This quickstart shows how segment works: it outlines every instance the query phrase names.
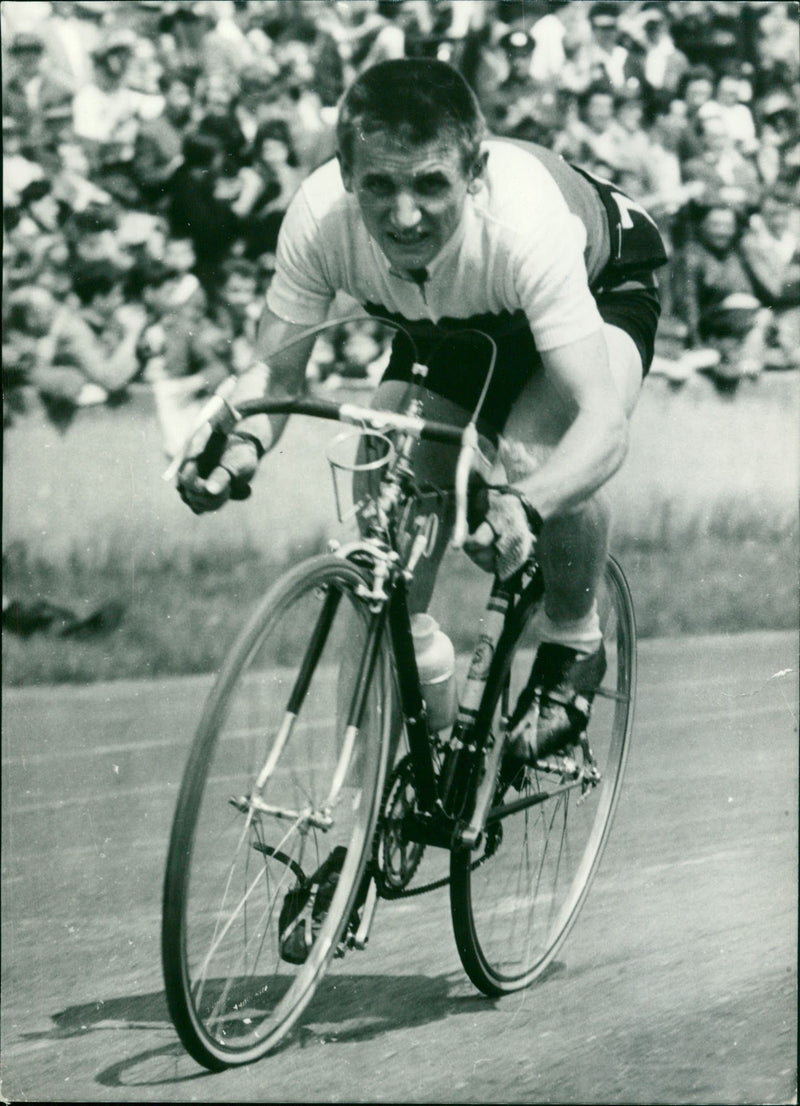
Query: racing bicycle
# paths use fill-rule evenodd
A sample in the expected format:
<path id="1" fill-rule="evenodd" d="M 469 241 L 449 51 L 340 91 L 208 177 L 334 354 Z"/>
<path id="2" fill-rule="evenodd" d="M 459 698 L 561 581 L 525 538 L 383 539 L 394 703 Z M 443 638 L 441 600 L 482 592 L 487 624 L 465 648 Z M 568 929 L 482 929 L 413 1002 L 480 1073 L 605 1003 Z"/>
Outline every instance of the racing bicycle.
<path id="1" fill-rule="evenodd" d="M 493 582 L 452 724 L 432 733 L 417 668 L 408 603 L 409 583 L 431 544 L 439 490 L 422 485 L 414 473 L 415 448 L 423 440 L 457 446 L 455 546 L 466 536 L 469 480 L 478 441 L 475 414 L 464 429 L 427 419 L 416 397 L 400 413 L 305 396 L 292 400 L 252 400 L 235 409 L 221 399 L 215 434 L 249 413 L 285 413 L 339 421 L 364 445 L 351 468 L 367 471 L 366 491 L 356 504 L 360 535 L 292 567 L 268 589 L 231 649 L 209 694 L 183 775 L 171 835 L 163 890 L 162 959 L 168 1008 L 183 1045 L 198 1063 L 213 1071 L 255 1061 L 277 1047 L 295 1025 L 337 957 L 367 945 L 377 904 L 448 884 L 455 941 L 465 971 L 478 990 L 495 997 L 527 987 L 546 970 L 572 929 L 598 867 L 616 809 L 631 738 L 636 675 L 636 633 L 630 592 L 619 564 L 609 557 L 598 601 L 607 659 L 607 673 L 596 695 L 590 724 L 574 746 L 529 765 L 516 764 L 503 746 L 509 719 L 529 676 L 537 644 L 531 623 L 544 591 L 535 555 L 510 580 Z M 448 874 L 428 884 L 418 882 L 425 849 L 449 852 Z"/>

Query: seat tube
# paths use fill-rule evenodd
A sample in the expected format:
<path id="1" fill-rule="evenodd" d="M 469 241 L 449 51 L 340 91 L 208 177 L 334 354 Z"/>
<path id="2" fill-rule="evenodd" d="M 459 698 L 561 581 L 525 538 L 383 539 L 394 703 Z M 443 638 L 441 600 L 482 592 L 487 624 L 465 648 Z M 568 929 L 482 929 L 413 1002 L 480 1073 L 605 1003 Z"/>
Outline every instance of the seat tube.
<path id="1" fill-rule="evenodd" d="M 389 622 L 407 734 L 414 765 L 416 791 L 422 809 L 427 812 L 433 812 L 437 801 L 437 784 L 430 749 L 430 733 L 427 718 L 427 712 L 421 692 L 417 665 L 413 642 L 405 581 L 401 578 L 394 589 L 389 608 Z"/>

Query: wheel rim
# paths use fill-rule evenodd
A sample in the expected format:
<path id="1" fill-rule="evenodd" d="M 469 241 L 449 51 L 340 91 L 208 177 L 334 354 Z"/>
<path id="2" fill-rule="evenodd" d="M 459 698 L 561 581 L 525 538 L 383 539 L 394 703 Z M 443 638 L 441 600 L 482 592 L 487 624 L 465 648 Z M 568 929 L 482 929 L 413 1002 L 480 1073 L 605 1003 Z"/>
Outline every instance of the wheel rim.
<path id="1" fill-rule="evenodd" d="M 598 600 L 609 667 L 595 702 L 588 732 L 589 742 L 602 777 L 601 782 L 585 791 L 568 772 L 529 770 L 524 788 L 510 788 L 504 797 L 504 804 L 547 793 L 553 797 L 488 825 L 481 851 L 455 858 L 453 874 L 457 884 L 453 907 L 459 946 L 469 973 L 481 988 L 497 994 L 527 985 L 547 967 L 560 947 L 575 920 L 599 864 L 615 810 L 628 749 L 635 685 L 635 638 L 629 592 L 618 566 L 611 562 Z M 529 674 L 536 645 L 528 630 L 523 633 L 512 664 L 509 703 L 513 705 Z"/>
<path id="2" fill-rule="evenodd" d="M 385 725 L 388 664 L 382 656 L 370 693 L 361 732 L 350 749 L 344 724 L 356 677 L 356 663 L 367 629 L 362 609 L 352 600 L 355 576 L 338 564 L 285 591 L 271 609 L 259 632 L 243 643 L 213 692 L 198 736 L 202 781 L 196 776 L 175 822 L 194 823 L 175 897 L 180 897 L 180 994 L 177 1024 L 190 1051 L 231 1063 L 245 1062 L 262 1054 L 279 1040 L 297 1019 L 334 952 L 356 894 L 375 817 Z M 296 966 L 281 959 L 279 917 L 287 892 L 297 888 L 300 872 L 309 878 L 337 845 L 348 851 L 333 900 L 305 963 Z M 285 708 L 308 637 L 332 588 L 343 595 L 300 710 L 288 721 Z M 265 776 L 257 810 L 250 799 L 258 774 Z"/>

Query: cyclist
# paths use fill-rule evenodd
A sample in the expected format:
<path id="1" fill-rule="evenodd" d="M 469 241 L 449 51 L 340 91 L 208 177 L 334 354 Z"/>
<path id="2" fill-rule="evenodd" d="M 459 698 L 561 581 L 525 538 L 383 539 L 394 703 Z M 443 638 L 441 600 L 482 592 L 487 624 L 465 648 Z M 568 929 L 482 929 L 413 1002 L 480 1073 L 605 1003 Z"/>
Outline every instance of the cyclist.
<path id="1" fill-rule="evenodd" d="M 395 338 L 391 358 L 374 398 L 375 407 L 395 409 L 415 387 L 427 417 L 465 424 L 483 388 L 488 360 L 485 339 L 454 333 L 477 328 L 493 336 L 499 350 L 495 370 L 478 422 L 488 456 L 495 456 L 508 482 L 484 494 L 485 518 L 476 524 L 464 548 L 481 567 L 506 579 L 528 559 L 535 539 L 546 585 L 545 605 L 538 615 L 538 649 L 530 681 L 512 720 L 513 753 L 528 761 L 573 742 L 586 726 L 592 698 L 606 667 L 595 597 L 607 555 L 609 512 L 601 489 L 622 463 L 627 449 L 629 420 L 651 361 L 660 302 L 653 272 L 666 258 L 653 221 L 638 205 L 609 184 L 584 174 L 541 146 L 490 138 L 473 92 L 456 70 L 436 59 L 398 59 L 377 64 L 361 74 L 343 97 L 337 125 L 337 157 L 312 173 L 291 202 L 280 233 L 275 276 L 267 294 L 257 348 L 263 360 L 240 384 L 235 400 L 263 393 L 291 397 L 302 390 L 313 336 L 275 357 L 269 353 L 324 319 L 337 290 L 347 292 L 373 314 L 402 322 L 416 340 L 419 361 L 428 368 L 423 387 L 414 376 L 408 342 Z M 284 428 L 286 416 L 257 416 L 242 421 L 228 437 L 219 465 L 203 480 L 194 458 L 184 463 L 178 478 L 181 495 L 196 513 L 219 508 L 230 496 L 231 482 L 247 483 Z M 449 510 L 426 573 L 415 582 L 414 607 L 426 607 L 453 516 Z M 416 470 L 435 481 L 453 461 L 453 449 L 421 445 Z"/>

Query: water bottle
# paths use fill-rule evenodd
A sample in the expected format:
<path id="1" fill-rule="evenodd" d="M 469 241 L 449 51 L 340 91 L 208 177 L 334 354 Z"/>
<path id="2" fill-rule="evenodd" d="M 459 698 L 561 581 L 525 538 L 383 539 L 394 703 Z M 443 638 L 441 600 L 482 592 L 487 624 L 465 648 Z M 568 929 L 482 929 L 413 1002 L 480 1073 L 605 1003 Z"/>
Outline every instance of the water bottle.
<path id="1" fill-rule="evenodd" d="M 439 627 L 435 619 L 426 614 L 414 614 L 411 620 L 412 635 L 422 694 L 426 705 L 430 730 L 435 733 L 453 723 L 457 706 L 455 679 L 455 656 L 453 644 L 448 637 Z"/>

